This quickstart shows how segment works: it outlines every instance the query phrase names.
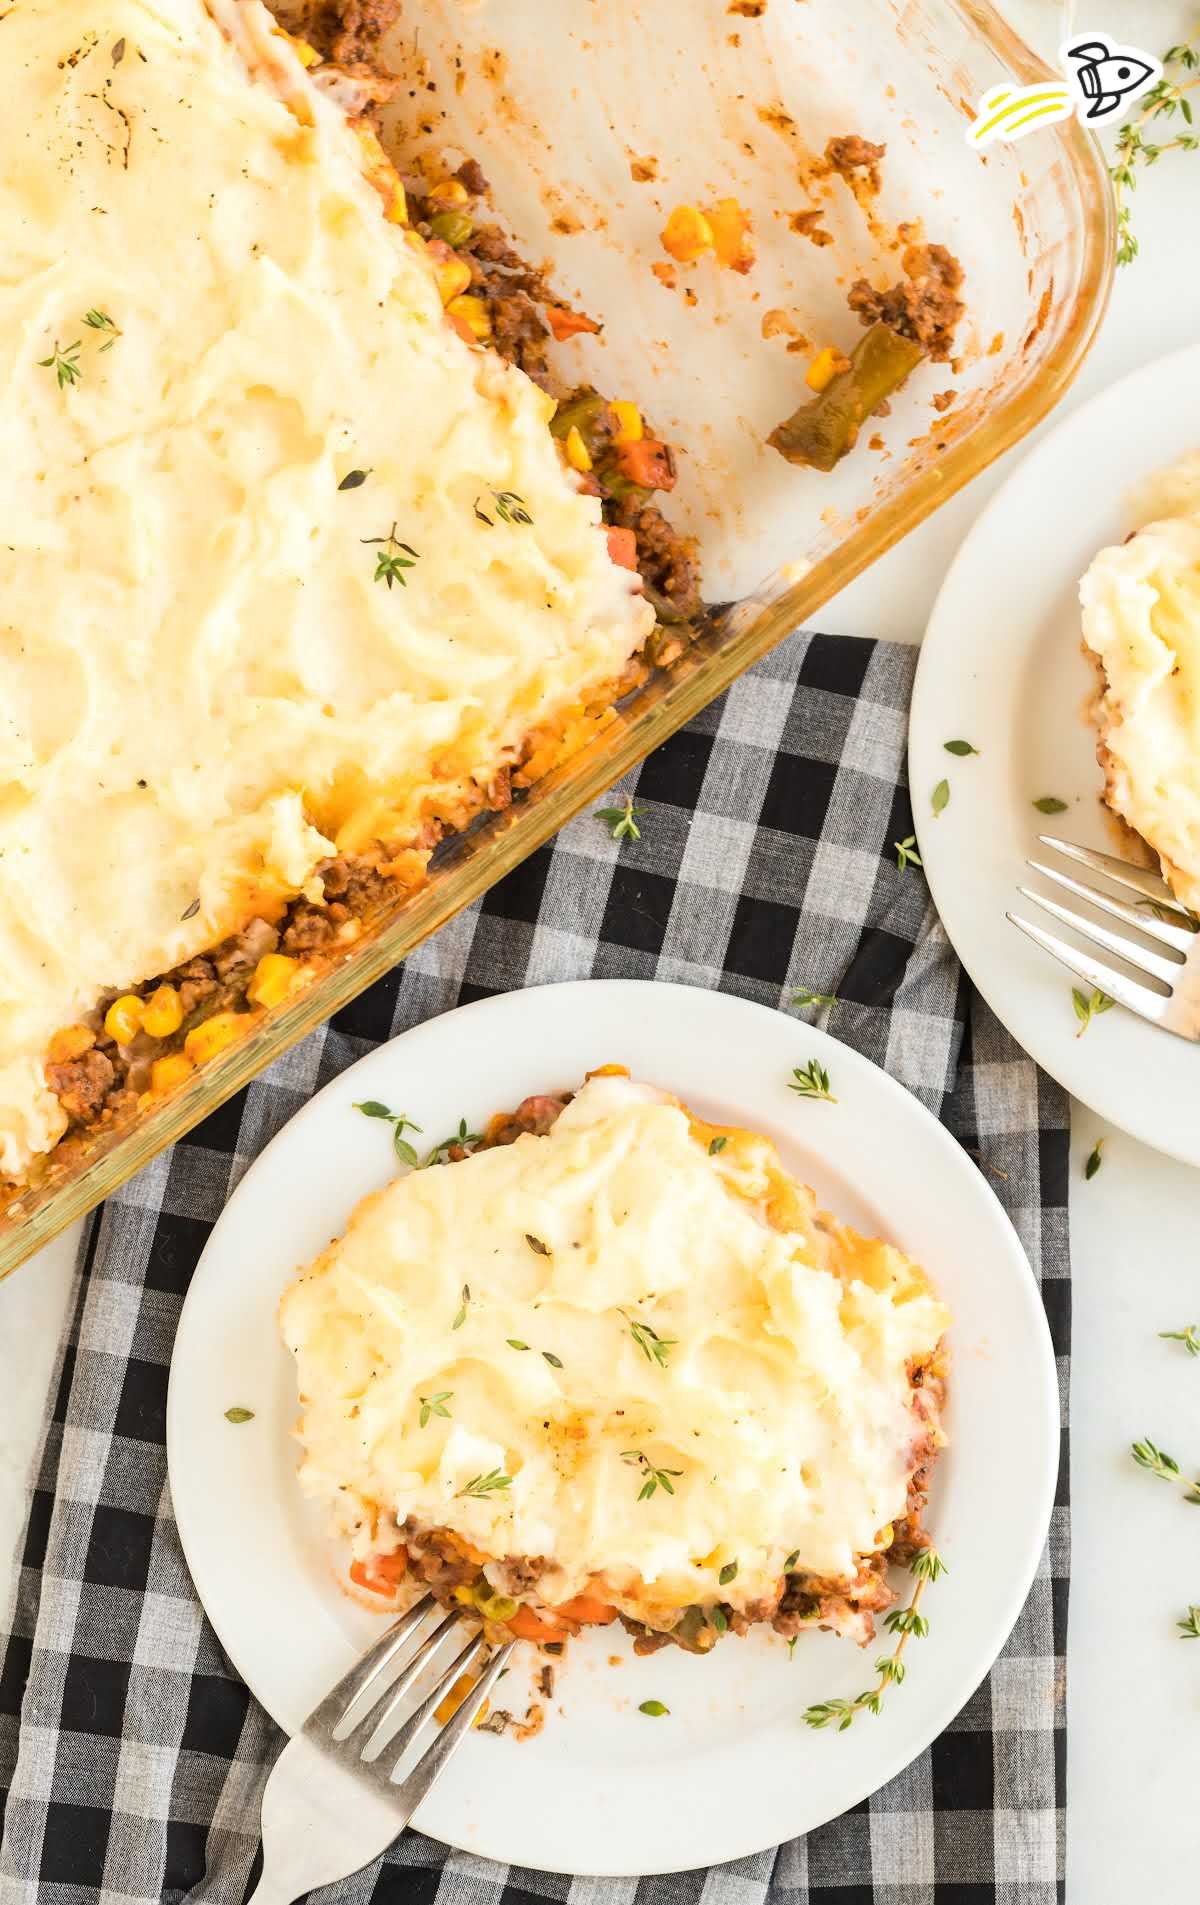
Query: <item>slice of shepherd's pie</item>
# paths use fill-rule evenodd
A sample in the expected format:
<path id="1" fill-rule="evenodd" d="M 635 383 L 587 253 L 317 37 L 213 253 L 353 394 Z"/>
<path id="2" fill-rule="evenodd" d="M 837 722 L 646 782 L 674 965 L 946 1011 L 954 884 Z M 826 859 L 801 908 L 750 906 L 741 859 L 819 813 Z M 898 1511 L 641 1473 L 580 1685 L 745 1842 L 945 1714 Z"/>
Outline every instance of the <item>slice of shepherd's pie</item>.
<path id="1" fill-rule="evenodd" d="M 1149 845 L 1173 894 L 1190 911 L 1200 914 L 1200 451 L 1140 484 L 1131 501 L 1138 526 L 1125 542 L 1099 551 L 1079 584 L 1084 645 L 1097 667 L 1100 685 L 1091 710 L 1099 735 L 1097 754 L 1105 775 L 1105 802 L 1120 819 Z"/>
<path id="2" fill-rule="evenodd" d="M 636 530 L 604 527 L 598 484 L 570 466 L 549 427 L 555 404 L 528 376 L 473 340 L 488 322 L 482 297 L 463 315 L 444 307 L 447 250 L 406 225 L 406 195 L 362 112 L 372 88 L 287 39 L 258 0 L 17 0 L 3 9 L 0 51 L 0 225 L 5 257 L 2 436 L 4 623 L 0 639 L 0 1180 L 21 1178 L 64 1134 L 178 1082 L 302 979 L 314 950 L 348 943 L 372 894 L 420 879 L 435 840 L 572 750 L 610 710 L 655 622 L 632 565 Z"/>
<path id="3" fill-rule="evenodd" d="M 766 1137 L 697 1120 L 674 1098 L 606 1067 L 572 1096 L 537 1097 L 492 1123 L 479 1149 L 443 1166 L 410 1171 L 361 1203 L 344 1234 L 298 1276 L 281 1301 L 281 1331 L 297 1362 L 301 1488 L 324 1504 L 357 1583 L 393 1604 L 424 1592 L 477 1609 L 494 1636 L 557 1643 L 581 1626 L 621 1618 L 644 1652 L 671 1641 L 703 1653 L 723 1634 L 767 1622 L 786 1637 L 819 1625 L 865 1642 L 893 1597 L 885 1571 L 927 1545 L 920 1523 L 932 1461 L 942 1445 L 946 1312 L 919 1267 L 896 1248 L 841 1226 L 789 1175 Z"/>

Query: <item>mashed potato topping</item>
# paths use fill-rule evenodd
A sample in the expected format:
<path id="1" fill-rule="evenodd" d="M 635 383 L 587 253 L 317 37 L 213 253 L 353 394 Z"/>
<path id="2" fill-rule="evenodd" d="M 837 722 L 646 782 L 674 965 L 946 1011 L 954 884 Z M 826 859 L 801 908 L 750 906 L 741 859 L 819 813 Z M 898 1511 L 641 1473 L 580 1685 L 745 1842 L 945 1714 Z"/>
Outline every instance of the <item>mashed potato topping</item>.
<path id="1" fill-rule="evenodd" d="M 593 1076 L 548 1131 L 446 1166 L 410 1172 L 361 1204 L 343 1236 L 297 1278 L 282 1300 L 282 1333 L 298 1364 L 302 1484 L 363 1556 L 379 1545 L 378 1523 L 452 1530 L 488 1557 L 547 1557 L 538 1592 L 552 1606 L 599 1582 L 606 1599 L 640 1618 L 716 1597 L 742 1609 L 778 1585 L 786 1564 L 836 1579 L 854 1576 L 857 1556 L 885 1547 L 904 1508 L 918 1432 L 908 1361 L 931 1356 L 949 1321 L 918 1267 L 894 1248 L 843 1229 L 818 1210 L 812 1193 L 784 1175 L 769 1140 L 735 1131 L 716 1152 L 675 1099 L 622 1077 Z"/>
<path id="2" fill-rule="evenodd" d="M 654 622 L 632 575 L 609 562 L 597 499 L 579 493 L 546 428 L 553 405 L 523 374 L 465 343 L 447 326 L 429 263 L 362 176 L 363 149 L 337 108 L 312 85 L 255 0 L 25 0 L 4 10 L 0 73 L 0 233 L 3 237 L 0 415 L 4 604 L 0 651 L 0 1174 L 16 1174 L 58 1137 L 66 1120 L 40 1074 L 47 1039 L 109 988 L 133 985 L 206 948 L 280 895 L 295 895 L 330 851 L 415 834 L 430 801 L 490 780 L 535 728 L 620 672 Z M 532 522 L 501 519 L 494 497 L 514 493 Z M 376 579 L 381 553 L 413 564 Z"/>
<path id="3" fill-rule="evenodd" d="M 1163 874 L 1181 903 L 1200 911 L 1200 457 L 1194 455 L 1140 487 L 1134 502 L 1142 526 L 1126 543 L 1101 550 L 1080 582 L 1084 642 L 1103 667 L 1106 689 L 1096 705 L 1108 805 L 1150 844 L 1160 859 Z"/>

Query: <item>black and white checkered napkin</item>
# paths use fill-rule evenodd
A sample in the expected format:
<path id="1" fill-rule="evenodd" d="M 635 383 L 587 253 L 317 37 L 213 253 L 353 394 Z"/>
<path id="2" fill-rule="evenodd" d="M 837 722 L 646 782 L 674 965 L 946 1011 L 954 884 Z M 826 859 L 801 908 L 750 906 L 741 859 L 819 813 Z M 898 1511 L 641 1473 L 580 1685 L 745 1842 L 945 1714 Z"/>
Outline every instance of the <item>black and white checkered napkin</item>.
<path id="1" fill-rule="evenodd" d="M 938 1114 L 988 1173 L 1040 1277 L 1066 1398 L 1069 1321 L 1066 1102 L 969 993 L 916 868 L 898 869 L 893 844 L 913 830 L 904 777 L 905 726 L 915 655 L 904 648 L 796 634 L 639 769 L 642 838 L 617 844 L 595 818 L 580 817 L 496 888 L 113 1197 L 90 1229 L 36 1485 L 0 1683 L 0 1794 L 8 1789 L 0 1861 L 4 1905 L 183 1899 L 241 1905 L 257 1854 L 258 1795 L 281 1738 L 229 1665 L 196 1600 L 173 1523 L 163 1438 L 167 1372 L 181 1302 L 208 1231 L 249 1160 L 316 1089 L 378 1042 L 456 1003 L 506 989 L 583 976 L 656 977 L 731 991 L 783 1010 L 797 987 L 838 995 L 830 1029 L 886 1068 Z M 721 1868 L 637 1881 L 574 1880 L 489 1864 L 408 1833 L 380 1865 L 330 1891 L 344 1905 L 396 1900 L 481 1905 L 564 1898 L 576 1905 L 980 1905 L 1051 1905 L 1061 1894 L 1064 1828 L 1064 1657 L 1069 1546 L 1065 1480 L 1034 1589 L 1000 1661 L 935 1745 L 866 1803 L 802 1839 Z"/>

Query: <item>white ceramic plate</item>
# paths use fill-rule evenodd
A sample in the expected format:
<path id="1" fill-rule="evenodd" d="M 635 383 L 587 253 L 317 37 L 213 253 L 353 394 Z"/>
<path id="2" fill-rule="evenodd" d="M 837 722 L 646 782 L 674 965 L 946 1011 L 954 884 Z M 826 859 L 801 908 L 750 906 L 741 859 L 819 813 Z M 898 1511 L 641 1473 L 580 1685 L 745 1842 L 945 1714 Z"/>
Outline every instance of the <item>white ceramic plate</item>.
<path id="1" fill-rule="evenodd" d="M 1049 1522 L 1057 1460 L 1058 1413 L 1054 1358 L 1035 1283 L 1012 1228 L 980 1174 L 921 1104 L 869 1062 L 812 1027 L 741 999 L 679 986 L 614 981 L 554 985 L 488 999 L 426 1023 L 372 1053 L 324 1089 L 260 1155 L 218 1221 L 191 1284 L 176 1343 L 167 1413 L 171 1486 L 180 1535 L 203 1604 L 230 1658 L 276 1721 L 291 1732 L 380 1627 L 336 1585 L 332 1560 L 294 1479 L 295 1374 L 276 1332 L 275 1305 L 293 1270 L 339 1232 L 356 1201 L 391 1174 L 388 1127 L 363 1120 L 352 1101 L 373 1097 L 406 1109 L 431 1140 L 544 1089 L 567 1086 L 608 1060 L 675 1091 L 701 1115 L 769 1132 L 789 1164 L 850 1222 L 893 1239 L 925 1264 L 954 1312 L 950 1446 L 939 1466 L 929 1522 L 951 1570 L 927 1595 L 933 1635 L 911 1647 L 908 1681 L 844 1734 L 810 1731 L 800 1718 L 808 1703 L 869 1685 L 874 1656 L 826 1634 L 804 1636 L 791 1659 L 779 1638 L 757 1633 L 702 1660 L 671 1649 L 641 1660 L 613 1628 L 571 1642 L 543 1733 L 529 1742 L 471 1735 L 415 1821 L 427 1834 L 474 1853 L 543 1870 L 642 1875 L 731 1860 L 806 1831 L 860 1801 L 921 1752 L 963 1706 L 1001 1647 L 1028 1592 Z M 791 1068 L 816 1056 L 828 1068 L 838 1103 L 804 1101 L 786 1088 Z M 504 1705 L 523 1712 L 532 1653 L 506 1685 Z M 637 1710 L 648 1697 L 667 1703 L 670 1717 L 651 1720 Z M 252 1408 L 254 1420 L 235 1426 L 224 1419 L 228 1406 Z"/>
<path id="2" fill-rule="evenodd" d="M 1055 922 L 1017 894 L 1019 882 L 1051 889 L 1024 868 L 1041 830 L 1113 853 L 1122 849 L 1099 798 L 1103 783 L 1085 707 L 1095 679 L 1081 651 L 1077 582 L 1097 551 L 1128 533 L 1122 502 L 1131 484 L 1200 445 L 1200 348 L 1191 347 L 1128 376 L 1069 416 L 1022 461 L 973 526 L 942 586 L 925 638 L 915 686 L 909 748 L 913 808 L 926 877 L 949 936 L 975 985 L 1020 1044 L 1067 1089 L 1118 1127 L 1182 1161 L 1200 1165 L 1200 1047 L 1161 1031 L 1118 1007 L 1093 1020 L 1081 1037 L 1072 1002 L 1072 975 L 1004 919 L 1010 907 L 1057 933 Z M 950 781 L 950 803 L 936 821 L 931 815 L 931 792 L 943 777 Z M 1069 802 L 1068 811 L 1046 819 L 1032 804 L 1047 794 Z M 982 750 L 978 758 L 955 759 L 943 743 L 960 737 Z"/>

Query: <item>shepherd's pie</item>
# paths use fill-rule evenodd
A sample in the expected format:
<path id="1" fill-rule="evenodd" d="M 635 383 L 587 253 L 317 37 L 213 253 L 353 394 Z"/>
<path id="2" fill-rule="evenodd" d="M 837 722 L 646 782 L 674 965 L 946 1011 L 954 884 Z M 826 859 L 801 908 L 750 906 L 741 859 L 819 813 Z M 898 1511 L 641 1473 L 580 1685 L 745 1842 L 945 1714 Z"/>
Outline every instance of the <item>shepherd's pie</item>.
<path id="1" fill-rule="evenodd" d="M 572 1096 L 539 1096 L 491 1125 L 479 1150 L 402 1175 L 359 1205 L 345 1232 L 290 1285 L 281 1305 L 282 1334 L 297 1363 L 301 1487 L 322 1505 L 356 1583 L 392 1604 L 429 1587 L 446 1603 L 467 1602 L 496 1630 L 554 1644 L 581 1625 L 621 1618 L 644 1651 L 671 1641 L 706 1652 L 722 1634 L 764 1621 L 786 1636 L 821 1625 L 864 1642 L 892 1597 L 885 1569 L 927 1545 L 920 1523 L 931 1465 L 940 1446 L 947 1313 L 919 1267 L 895 1247 L 838 1224 L 784 1168 L 767 1137 L 698 1121 L 675 1099 L 608 1066 Z"/>

